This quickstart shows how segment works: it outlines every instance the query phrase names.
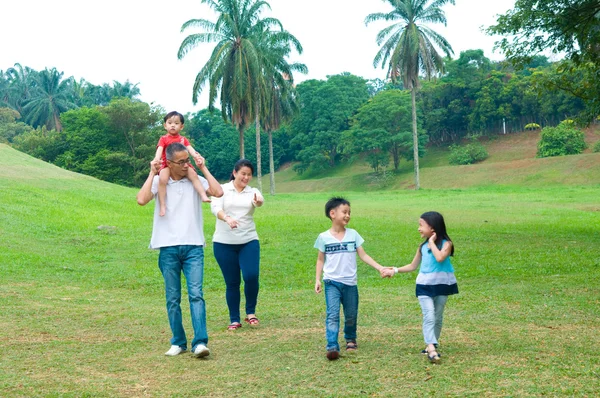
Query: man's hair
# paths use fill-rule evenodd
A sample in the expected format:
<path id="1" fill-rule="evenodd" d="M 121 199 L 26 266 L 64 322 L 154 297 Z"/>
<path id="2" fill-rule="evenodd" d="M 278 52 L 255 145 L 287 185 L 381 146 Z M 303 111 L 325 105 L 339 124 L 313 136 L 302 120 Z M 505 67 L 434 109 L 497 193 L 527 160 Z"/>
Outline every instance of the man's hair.
<path id="1" fill-rule="evenodd" d="M 169 112 L 164 118 L 164 122 L 166 123 L 168 119 L 172 118 L 170 117 L 178 116 L 180 120 L 181 123 L 184 124 L 184 116 L 180 113 L 176 111 L 171 111 L 173 112 Z"/>
<path id="2" fill-rule="evenodd" d="M 330 215 L 330 211 L 333 210 L 342 205 L 346 205 L 350 206 L 350 202 L 345 199 L 341 197 L 331 197 L 327 202 L 325 206 L 325 214 L 327 218 L 331 219 Z"/>
<path id="3" fill-rule="evenodd" d="M 176 142 L 167 146 L 165 153 L 166 155 L 166 159 L 171 160 L 172 160 L 175 154 L 176 153 L 184 151 L 187 152 L 187 151 L 186 147 L 182 144 L 178 142 Z"/>

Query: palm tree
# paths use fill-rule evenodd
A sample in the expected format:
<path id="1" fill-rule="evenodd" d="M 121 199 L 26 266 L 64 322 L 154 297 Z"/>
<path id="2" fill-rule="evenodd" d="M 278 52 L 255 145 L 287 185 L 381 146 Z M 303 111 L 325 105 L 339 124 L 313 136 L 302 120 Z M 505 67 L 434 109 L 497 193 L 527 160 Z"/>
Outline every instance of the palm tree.
<path id="1" fill-rule="evenodd" d="M 204 19 L 192 19 L 183 24 L 181 31 L 194 27 L 202 28 L 205 32 L 192 34 L 186 37 L 181 44 L 178 53 L 178 58 L 182 59 L 187 53 L 201 43 L 217 43 L 210 58 L 197 75 L 194 83 L 192 99 L 195 105 L 204 85 L 207 81 L 209 85 L 209 110 L 213 110 L 217 94 L 220 98 L 221 110 L 224 120 L 229 120 L 237 127 L 239 134 L 240 157 L 244 158 L 244 130 L 256 117 L 257 109 L 260 109 L 260 79 L 261 70 L 259 50 L 262 33 L 274 25 L 281 29 L 281 23 L 275 18 L 259 18 L 263 8 L 271 9 L 267 2 L 260 0 L 201 0 L 220 15 L 215 23 Z"/>
<path id="2" fill-rule="evenodd" d="M 272 131 L 278 128 L 283 120 L 287 120 L 294 113 L 290 110 L 295 106 L 294 96 L 288 95 L 292 90 L 294 81 L 293 72 L 307 73 L 307 66 L 301 63 L 288 63 L 287 58 L 293 48 L 298 54 L 302 53 L 303 49 L 300 43 L 292 34 L 283 30 L 278 31 L 266 30 L 261 35 L 259 51 L 261 70 L 259 89 L 259 97 L 255 104 L 256 147 L 257 151 L 257 177 L 260 191 L 262 191 L 262 178 L 260 132 L 261 124 L 269 137 L 270 191 L 274 196 L 274 166 L 272 142 Z"/>
<path id="3" fill-rule="evenodd" d="M 22 114 L 23 112 L 23 106 L 26 101 L 29 100 L 32 88 L 35 84 L 35 78 L 36 72 L 28 67 L 23 67 L 21 64 L 17 63 L 12 67 L 7 69 L 5 74 L 6 74 L 9 85 L 8 91 L 6 97 L 7 102 L 17 111 Z"/>
<path id="4" fill-rule="evenodd" d="M 365 20 L 365 25 L 378 20 L 396 22 L 385 28 L 378 33 L 376 40 L 381 47 L 374 59 L 373 63 L 376 68 L 379 63 L 383 69 L 387 65 L 389 78 L 395 83 L 400 77 L 405 88 L 411 90 L 412 106 L 413 147 L 416 190 L 420 189 L 419 172 L 417 123 L 416 112 L 416 93 L 419 87 L 419 72 L 423 73 L 427 79 L 444 70 L 443 58 L 436 50 L 437 45 L 449 58 L 454 52 L 446 39 L 421 23 L 441 23 L 446 25 L 446 17 L 441 7 L 447 3 L 454 4 L 455 0 L 432 0 L 429 5 L 430 0 L 387 0 L 394 9 L 388 13 L 374 13 L 367 16 Z"/>
<path id="5" fill-rule="evenodd" d="M 48 69 L 46 69 L 38 73 L 35 78 L 35 85 L 31 91 L 31 97 L 23 104 L 23 111 L 26 121 L 35 127 L 44 126 L 48 129 L 62 130 L 62 126 L 60 120 L 60 113 L 77 106 L 73 102 L 72 78 L 61 80 L 64 73 L 56 71 L 56 68 Z"/>

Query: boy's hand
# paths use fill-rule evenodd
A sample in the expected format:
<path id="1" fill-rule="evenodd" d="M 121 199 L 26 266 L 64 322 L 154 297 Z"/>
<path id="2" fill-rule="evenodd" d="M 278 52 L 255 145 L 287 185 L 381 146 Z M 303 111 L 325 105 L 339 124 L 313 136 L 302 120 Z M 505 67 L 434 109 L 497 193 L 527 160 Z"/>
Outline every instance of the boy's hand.
<path id="1" fill-rule="evenodd" d="M 317 280 L 315 283 L 315 292 L 317 293 L 321 293 L 322 290 L 321 281 Z"/>

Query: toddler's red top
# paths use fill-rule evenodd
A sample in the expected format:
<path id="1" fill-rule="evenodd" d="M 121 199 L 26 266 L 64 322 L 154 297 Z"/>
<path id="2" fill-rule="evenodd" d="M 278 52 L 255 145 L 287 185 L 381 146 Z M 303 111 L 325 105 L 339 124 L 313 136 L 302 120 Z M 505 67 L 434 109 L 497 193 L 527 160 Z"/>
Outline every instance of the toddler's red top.
<path id="1" fill-rule="evenodd" d="M 161 137 L 158 142 L 157 147 L 163 147 L 163 150 L 161 160 L 161 168 L 167 167 L 166 154 L 166 150 L 167 146 L 173 143 L 178 142 L 182 144 L 187 147 L 190 146 L 189 141 L 184 137 L 179 134 L 175 135 L 166 134 Z"/>

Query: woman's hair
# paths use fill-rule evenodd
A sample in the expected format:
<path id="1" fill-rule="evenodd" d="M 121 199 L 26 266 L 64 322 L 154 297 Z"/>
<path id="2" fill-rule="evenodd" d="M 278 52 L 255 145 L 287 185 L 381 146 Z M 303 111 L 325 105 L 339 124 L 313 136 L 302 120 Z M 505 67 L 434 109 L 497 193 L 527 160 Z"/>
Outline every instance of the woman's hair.
<path id="1" fill-rule="evenodd" d="M 420 217 L 422 219 L 431 227 L 436 234 L 436 239 L 435 243 L 438 248 L 441 248 L 441 244 L 444 239 L 449 241 L 453 243 L 451 238 L 447 234 L 445 222 L 443 216 L 439 213 L 434 211 L 430 211 L 422 214 Z M 451 249 L 451 257 L 454 253 L 454 244 L 452 244 Z M 428 242 L 428 239 L 426 239 L 421 246 L 422 246 Z"/>
<path id="2" fill-rule="evenodd" d="M 237 172 L 242 168 L 244 167 L 248 167 L 251 171 L 252 174 L 254 174 L 254 168 L 252 164 L 249 160 L 245 159 L 240 159 L 235 163 L 234 167 L 234 171 Z M 230 178 L 230 181 L 236 179 L 232 171 Z"/>

